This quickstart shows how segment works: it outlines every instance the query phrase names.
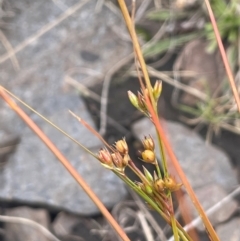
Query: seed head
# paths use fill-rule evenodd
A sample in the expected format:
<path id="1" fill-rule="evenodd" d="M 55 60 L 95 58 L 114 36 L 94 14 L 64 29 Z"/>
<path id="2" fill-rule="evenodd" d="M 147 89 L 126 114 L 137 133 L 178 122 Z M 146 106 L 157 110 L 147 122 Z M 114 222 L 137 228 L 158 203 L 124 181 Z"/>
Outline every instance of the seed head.
<path id="1" fill-rule="evenodd" d="M 127 154 L 128 152 L 128 146 L 125 140 L 125 139 L 121 140 L 120 140 L 116 142 L 115 146 L 118 151 L 123 155 Z"/>
<path id="2" fill-rule="evenodd" d="M 99 151 L 98 158 L 102 164 L 105 164 L 103 165 L 111 167 L 113 166 L 113 162 L 112 157 L 110 153 L 107 149 L 103 149 Z"/>
<path id="3" fill-rule="evenodd" d="M 143 161 L 147 162 L 148 163 L 155 163 L 155 153 L 153 151 L 149 150 L 146 150 L 142 152 L 142 157 Z"/>
<path id="4" fill-rule="evenodd" d="M 126 167 L 127 166 L 130 159 L 130 156 L 127 154 L 126 153 L 123 157 L 123 165 Z"/>
<path id="5" fill-rule="evenodd" d="M 176 191 L 180 189 L 182 185 L 181 183 L 177 183 L 174 178 L 170 177 L 165 177 L 164 180 L 164 184 L 165 188 L 173 192 L 174 191 Z"/>
<path id="6" fill-rule="evenodd" d="M 145 137 L 143 141 L 142 142 L 145 150 L 149 150 L 154 151 L 155 146 L 153 138 L 150 136 L 149 137 Z"/>
<path id="7" fill-rule="evenodd" d="M 124 170 L 126 166 L 126 164 L 123 157 L 122 156 L 119 152 L 116 152 L 111 154 L 113 162 L 115 166 L 119 171 L 124 172 Z"/>
<path id="8" fill-rule="evenodd" d="M 160 193 L 163 192 L 165 187 L 164 186 L 164 181 L 161 179 L 159 179 L 154 182 L 154 187 L 156 191 Z"/>

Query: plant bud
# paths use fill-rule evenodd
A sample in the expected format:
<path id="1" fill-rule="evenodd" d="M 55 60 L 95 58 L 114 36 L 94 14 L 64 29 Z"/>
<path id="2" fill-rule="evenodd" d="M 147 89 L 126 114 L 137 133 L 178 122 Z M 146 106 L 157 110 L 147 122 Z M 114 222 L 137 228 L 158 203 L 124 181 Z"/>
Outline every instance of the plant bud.
<path id="1" fill-rule="evenodd" d="M 152 194 L 153 192 L 152 187 L 148 185 L 144 185 L 145 191 L 147 194 Z"/>
<path id="2" fill-rule="evenodd" d="M 130 91 L 128 91 L 128 95 L 129 99 L 133 106 L 137 108 L 138 109 L 139 109 L 139 105 L 137 96 L 133 93 Z"/>
<path id="3" fill-rule="evenodd" d="M 160 193 L 163 192 L 165 187 L 164 186 L 164 181 L 161 179 L 159 179 L 154 182 L 154 187 L 156 191 Z"/>
<path id="4" fill-rule="evenodd" d="M 130 156 L 127 154 L 125 154 L 123 158 L 123 165 L 126 167 L 127 166 L 130 159 Z"/>
<path id="5" fill-rule="evenodd" d="M 153 95 L 155 100 L 157 101 L 159 98 L 161 94 L 162 90 L 162 81 L 158 81 L 160 80 L 156 81 L 153 89 Z"/>
<path id="6" fill-rule="evenodd" d="M 154 151 L 155 146 L 153 138 L 150 136 L 149 137 L 145 137 L 143 141 L 142 141 L 144 148 L 144 149 Z"/>
<path id="7" fill-rule="evenodd" d="M 154 181 L 153 180 L 153 178 L 150 172 L 143 166 L 144 176 L 145 174 L 146 179 L 150 182 Z"/>
<path id="8" fill-rule="evenodd" d="M 113 162 L 112 157 L 110 153 L 107 149 L 103 149 L 99 151 L 98 158 L 102 164 L 106 165 L 107 166 L 111 167 L 113 166 Z"/>
<path id="9" fill-rule="evenodd" d="M 174 192 L 172 191 L 176 191 L 180 189 L 182 185 L 181 183 L 176 183 L 175 179 L 171 177 L 165 177 L 164 180 L 164 185 L 166 189 L 169 189 L 167 190 Z"/>
<path id="10" fill-rule="evenodd" d="M 128 153 L 128 146 L 125 140 L 125 139 L 121 140 L 120 140 L 116 142 L 115 146 L 118 151 L 122 154 L 124 155 Z"/>
<path id="11" fill-rule="evenodd" d="M 138 187 L 144 192 L 148 194 L 152 194 L 153 192 L 152 187 L 150 185 L 141 183 L 138 183 Z"/>
<path id="12" fill-rule="evenodd" d="M 148 163 L 155 163 L 155 153 L 153 151 L 149 150 L 146 150 L 142 152 L 142 157 L 143 161 L 147 162 Z"/>
<path id="13" fill-rule="evenodd" d="M 139 109 L 143 112 L 145 112 L 147 110 L 144 97 L 140 92 L 138 92 L 138 96 L 137 99 L 138 97 L 138 101 Z"/>

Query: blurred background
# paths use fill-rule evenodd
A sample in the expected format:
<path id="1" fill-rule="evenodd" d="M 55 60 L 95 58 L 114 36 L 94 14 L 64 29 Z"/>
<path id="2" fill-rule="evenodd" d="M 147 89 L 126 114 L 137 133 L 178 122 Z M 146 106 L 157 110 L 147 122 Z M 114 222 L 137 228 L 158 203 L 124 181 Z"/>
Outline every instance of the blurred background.
<path id="1" fill-rule="evenodd" d="M 149 134 L 155 138 L 154 129 L 145 117 L 130 105 L 127 94 L 128 89 L 135 93 L 140 89 L 135 66 L 131 40 L 122 17 L 117 1 L 99 0 L 0 0 L 0 84 L 61 128 L 96 154 L 103 145 L 98 139 L 69 114 L 68 110 L 71 110 L 96 129 L 111 144 L 125 136 L 131 151 L 131 157 L 141 169 L 138 151 L 142 148 L 140 139 Z M 163 80 L 163 90 L 159 103 L 159 113 L 166 132 L 174 150 L 183 168 L 206 211 L 234 191 L 236 191 L 209 217 L 222 240 L 240 240 L 239 196 L 240 144 L 240 128 L 239 115 L 225 71 L 204 2 L 199 0 L 139 0 L 134 3 L 126 0 L 130 12 L 135 8 L 135 26 L 153 84 L 157 80 Z M 0 240 L 9 241 L 44 240 L 117 240 L 113 232 L 102 217 L 97 208 L 47 148 L 2 100 L 0 104 Z M 118 178 L 45 121 L 19 103 L 28 114 L 66 156 L 116 218 L 133 241 L 142 240 L 169 240 L 171 232 L 161 219 L 147 208 Z M 239 49 L 240 3 L 236 0 L 213 0 L 211 3 L 237 87 L 239 92 L 239 66 L 240 62 Z M 198 216 L 185 195 L 183 198 L 193 219 Z M 208 240 L 202 225 L 198 225 L 199 240 Z M 35 222 L 30 224 L 15 217 L 22 217 Z M 38 229 L 36 222 L 52 232 Z M 181 214 L 176 203 L 176 214 L 181 221 Z"/>

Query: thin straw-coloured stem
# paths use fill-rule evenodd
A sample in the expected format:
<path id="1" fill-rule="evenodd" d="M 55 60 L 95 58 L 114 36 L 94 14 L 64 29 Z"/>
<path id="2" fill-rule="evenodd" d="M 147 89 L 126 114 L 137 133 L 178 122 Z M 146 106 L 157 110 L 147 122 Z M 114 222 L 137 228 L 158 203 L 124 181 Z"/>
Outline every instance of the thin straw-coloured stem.
<path id="1" fill-rule="evenodd" d="M 45 121 L 56 129 L 71 140 L 72 141 L 78 145 L 89 154 L 93 156 L 95 158 L 97 158 L 97 156 L 82 144 L 72 137 L 67 133 L 64 131 L 59 127 L 42 115 L 34 109 L 19 98 L 11 92 L 9 91 L 5 88 L 1 86 L 2 89 L 9 94 L 9 95 L 22 104 L 34 113 L 40 117 Z"/>
<path id="2" fill-rule="evenodd" d="M 169 142 L 161 125 L 151 105 L 151 102 L 150 104 L 148 99 L 147 101 L 148 107 L 150 112 L 152 116 L 153 122 L 155 125 L 160 135 L 168 154 L 178 174 L 190 197 L 202 220 L 212 240 L 213 241 L 220 241 L 212 225 L 204 211 L 193 190 L 189 182 L 186 177 L 186 176 L 179 163 L 173 151 Z"/>
<path id="3" fill-rule="evenodd" d="M 148 91 L 151 102 L 154 106 L 154 111 L 157 116 L 157 105 L 154 104 L 155 102 L 152 91 L 152 87 L 148 73 L 146 65 L 141 49 L 134 26 L 132 23 L 132 20 L 129 14 L 124 0 L 118 0 L 118 1 L 120 7 L 127 26 L 132 39 L 133 44 L 135 53 L 140 64 L 143 75 Z M 163 165 L 164 176 L 168 176 L 167 163 L 164 151 L 163 144 L 161 139 L 157 133 L 160 150 L 160 153 Z M 144 92 L 145 98 L 147 97 L 142 85 L 142 88 Z"/>
<path id="4" fill-rule="evenodd" d="M 151 91 L 152 88 L 148 74 L 146 66 L 136 34 L 131 23 L 131 19 L 130 17 L 124 0 L 118 0 L 121 9 L 132 39 L 135 51 L 142 69 L 143 74 L 147 87 L 149 91 L 150 98 L 145 98 L 146 102 L 154 124 L 157 130 L 157 133 L 160 140 L 160 148 L 163 142 L 168 154 L 172 161 L 191 199 L 203 221 L 208 232 L 210 237 L 211 237 L 212 241 L 220 241 L 217 235 L 205 213 L 194 192 L 183 171 L 167 139 L 163 129 L 160 124 L 158 116 L 155 107 L 152 106 L 152 103 L 154 103 L 153 97 Z"/>
<path id="5" fill-rule="evenodd" d="M 122 229 L 111 215 L 104 205 L 99 199 L 80 175 L 74 168 L 67 159 L 57 148 L 41 130 L 28 116 L 8 95 L 3 89 L 0 85 L 0 95 L 5 101 L 23 120 L 43 142 L 58 159 L 63 165 L 66 169 L 74 178 L 99 209 L 108 221 L 119 236 L 120 237 L 125 241 L 130 241 L 130 240 Z"/>
<path id="6" fill-rule="evenodd" d="M 234 96 L 238 109 L 239 113 L 240 111 L 240 101 L 239 96 L 234 79 L 229 63 L 227 57 L 226 52 L 223 45 L 218 28 L 216 22 L 209 0 L 205 0 L 206 5 L 208 10 L 210 19 L 214 30 L 215 35 L 218 45 L 223 61 L 228 77 L 229 82 L 233 92 Z"/>

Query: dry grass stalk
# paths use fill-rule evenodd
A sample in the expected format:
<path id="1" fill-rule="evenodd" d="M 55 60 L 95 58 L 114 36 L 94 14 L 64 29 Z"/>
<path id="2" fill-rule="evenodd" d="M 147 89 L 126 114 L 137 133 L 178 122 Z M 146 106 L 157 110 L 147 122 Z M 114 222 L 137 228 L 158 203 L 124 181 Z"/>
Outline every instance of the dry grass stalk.
<path id="1" fill-rule="evenodd" d="M 54 241 L 60 241 L 57 237 L 52 234 L 48 229 L 36 222 L 32 220 L 20 217 L 6 216 L 0 215 L 0 220 L 1 222 L 14 223 L 24 224 L 30 226 L 31 226 L 35 228 L 40 230 L 49 240 Z"/>
<path id="2" fill-rule="evenodd" d="M 122 229 L 111 215 L 107 209 L 104 205 L 95 194 L 76 170 L 70 163 L 66 158 L 49 139 L 40 129 L 25 113 L 20 107 L 18 107 L 16 103 L 12 100 L 11 99 L 1 86 L 0 87 L 0 94 L 1 96 L 4 100 L 23 120 L 32 130 L 43 142 L 57 158 L 63 165 L 66 169 L 73 177 L 83 189 L 96 205 L 108 221 L 119 236 L 125 241 L 130 241 L 129 239 Z"/>
<path id="3" fill-rule="evenodd" d="M 200 215 L 207 230 L 209 235 L 213 241 L 219 241 L 219 239 L 209 220 L 204 211 L 196 196 L 181 167 L 167 139 L 163 129 L 159 121 L 157 114 L 156 107 L 153 107 L 154 99 L 152 94 L 152 88 L 148 74 L 147 69 L 138 41 L 136 34 L 134 29 L 127 9 L 124 0 L 118 0 L 121 9 L 133 42 L 135 52 L 141 67 L 146 85 L 149 93 L 149 97 L 145 96 L 145 100 L 153 122 L 157 130 L 157 133 L 159 137 L 161 150 L 162 148 L 163 150 L 161 142 L 163 142 L 165 147 L 172 162 L 187 191 L 193 203 Z M 174 231 L 174 236 L 175 240 L 178 240 L 177 234 Z M 164 164 L 164 160 L 162 157 L 164 169 L 166 164 Z M 166 176 L 166 170 L 164 170 Z M 163 157 L 163 155 L 160 156 Z"/>
<path id="4" fill-rule="evenodd" d="M 232 89 L 233 94 L 238 108 L 239 113 L 240 111 L 240 100 L 239 96 L 234 79 L 229 63 L 221 38 L 217 25 L 209 0 L 205 0 L 206 5 L 208 10 L 210 19 L 213 27 L 216 38 L 218 45 L 222 58 L 228 77 L 229 82 Z"/>

